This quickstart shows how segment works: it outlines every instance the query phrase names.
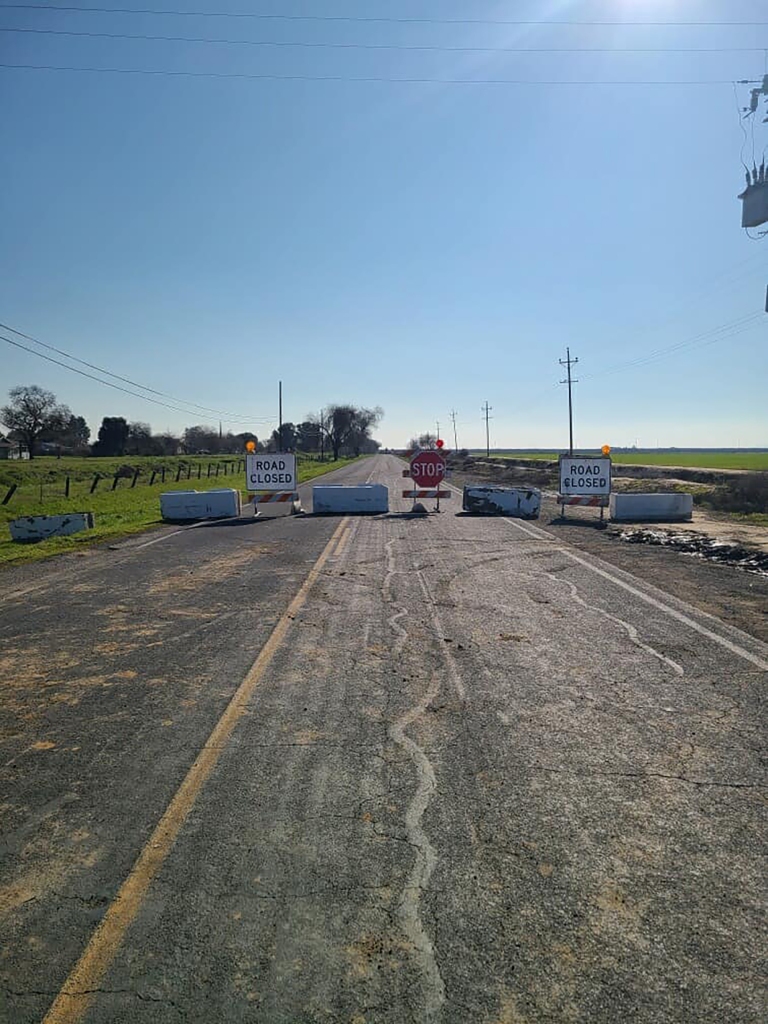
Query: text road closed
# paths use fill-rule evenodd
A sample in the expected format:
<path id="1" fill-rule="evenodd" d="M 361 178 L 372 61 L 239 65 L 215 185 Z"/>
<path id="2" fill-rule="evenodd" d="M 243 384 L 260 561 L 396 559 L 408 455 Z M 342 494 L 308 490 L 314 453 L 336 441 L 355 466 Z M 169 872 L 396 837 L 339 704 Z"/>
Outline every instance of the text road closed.
<path id="1" fill-rule="evenodd" d="M 295 455 L 277 453 L 273 455 L 266 454 L 252 455 L 247 455 L 246 475 L 248 488 L 255 491 L 294 490 L 296 486 Z"/>
<path id="2" fill-rule="evenodd" d="M 560 464 L 560 492 L 565 495 L 594 494 L 606 495 L 611 493 L 611 462 L 609 458 L 596 459 L 573 457 L 562 457 Z"/>

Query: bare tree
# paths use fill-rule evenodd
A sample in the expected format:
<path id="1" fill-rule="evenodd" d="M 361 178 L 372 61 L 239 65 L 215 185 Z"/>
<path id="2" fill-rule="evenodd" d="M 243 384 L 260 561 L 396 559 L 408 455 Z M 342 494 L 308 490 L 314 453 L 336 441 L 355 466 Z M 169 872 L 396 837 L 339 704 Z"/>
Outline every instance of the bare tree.
<path id="1" fill-rule="evenodd" d="M 382 408 L 369 409 L 347 405 L 330 405 L 323 422 L 323 430 L 332 450 L 334 461 L 338 460 L 341 449 L 347 446 L 357 455 L 361 454 L 364 440 L 370 438 L 370 432 L 380 421 L 384 414 Z"/>
<path id="2" fill-rule="evenodd" d="M 72 415 L 70 410 L 58 403 L 54 394 L 35 385 L 13 387 L 9 392 L 10 403 L 0 409 L 0 420 L 28 448 L 30 459 L 34 458 L 36 445 L 41 438 L 47 434 L 54 435 L 60 431 Z"/>

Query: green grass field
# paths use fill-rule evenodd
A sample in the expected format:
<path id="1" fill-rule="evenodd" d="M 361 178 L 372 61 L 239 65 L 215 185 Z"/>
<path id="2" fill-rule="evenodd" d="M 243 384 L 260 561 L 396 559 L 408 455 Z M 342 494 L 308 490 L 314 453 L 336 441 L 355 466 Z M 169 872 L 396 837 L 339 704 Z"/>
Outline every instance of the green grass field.
<path id="1" fill-rule="evenodd" d="M 245 492 L 244 471 L 224 473 L 223 463 L 228 462 L 233 470 L 237 456 L 99 459 L 91 458 L 42 458 L 27 462 L 0 462 L 0 502 L 13 482 L 19 486 L 7 505 L 0 505 L 0 564 L 33 561 L 66 551 L 75 551 L 95 542 L 107 541 L 146 530 L 161 523 L 159 495 L 162 491 L 235 487 Z M 95 513 L 96 529 L 67 537 L 53 538 L 34 544 L 12 543 L 5 524 L 24 515 L 59 514 L 76 511 Z M 301 455 L 299 462 L 299 479 L 301 483 L 350 463 L 355 459 L 341 459 L 337 462 L 323 462 Z M 111 490 L 115 473 L 123 466 L 141 470 L 136 486 L 131 488 L 131 477 L 121 478 L 115 490 Z M 153 469 L 160 470 L 164 465 L 166 469 L 165 484 L 158 476 L 151 487 L 148 482 Z M 96 472 L 104 475 L 93 495 L 89 491 Z M 64 481 L 67 474 L 70 478 L 70 497 L 64 497 Z M 219 476 L 208 476 L 208 465 L 219 466 Z M 175 477 L 180 467 L 184 473 L 177 483 Z"/>
<path id="2" fill-rule="evenodd" d="M 680 451 L 658 453 L 648 452 L 612 453 L 613 464 L 673 466 L 708 469 L 734 469 L 758 471 L 768 471 L 768 452 L 742 453 L 720 452 L 691 452 Z M 559 453 L 491 453 L 494 458 L 522 458 L 547 461 L 556 461 L 559 457 Z"/>

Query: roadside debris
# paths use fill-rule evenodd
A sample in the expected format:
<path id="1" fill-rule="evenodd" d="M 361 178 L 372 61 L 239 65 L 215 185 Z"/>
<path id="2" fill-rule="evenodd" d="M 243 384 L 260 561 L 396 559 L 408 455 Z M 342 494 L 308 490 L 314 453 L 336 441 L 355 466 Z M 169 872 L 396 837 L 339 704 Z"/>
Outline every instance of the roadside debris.
<path id="1" fill-rule="evenodd" d="M 669 547 L 682 553 L 717 563 L 729 565 L 743 571 L 762 576 L 768 576 L 768 553 L 754 551 L 737 544 L 731 544 L 691 531 L 674 531 L 654 529 L 618 530 L 611 535 L 627 543 Z"/>

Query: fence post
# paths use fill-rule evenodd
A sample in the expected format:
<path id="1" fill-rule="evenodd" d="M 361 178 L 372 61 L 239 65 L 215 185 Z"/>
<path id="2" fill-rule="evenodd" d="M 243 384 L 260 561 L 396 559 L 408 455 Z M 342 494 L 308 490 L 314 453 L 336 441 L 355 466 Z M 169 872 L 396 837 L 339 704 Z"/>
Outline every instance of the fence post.
<path id="1" fill-rule="evenodd" d="M 166 468 L 167 467 L 163 466 L 162 465 L 161 470 L 161 482 L 165 484 Z"/>
<path id="2" fill-rule="evenodd" d="M 69 499 L 70 493 L 70 477 L 71 476 L 67 475 L 65 481 L 65 497 Z"/>
<path id="3" fill-rule="evenodd" d="M 140 474 L 140 470 L 138 469 L 136 470 L 135 470 L 131 485 L 131 488 L 134 488 L 136 484 Z"/>
<path id="4" fill-rule="evenodd" d="M 119 478 L 119 473 L 116 473 L 114 477 L 112 486 L 111 490 L 113 491 L 117 488 L 120 477 Z"/>
<path id="5" fill-rule="evenodd" d="M 150 477 L 149 486 L 152 486 L 156 477 L 158 471 L 154 470 L 153 470 Z"/>
<path id="6" fill-rule="evenodd" d="M 210 478 L 211 474 L 212 466 L 209 462 L 208 467 L 207 474 L 207 478 Z"/>
<path id="7" fill-rule="evenodd" d="M 217 462 L 216 467 L 215 477 L 218 478 L 219 474 L 219 462 L 218 464 Z"/>
<path id="8" fill-rule="evenodd" d="M 188 463 L 187 466 L 187 479 L 191 479 L 192 465 Z"/>
<path id="9" fill-rule="evenodd" d="M 17 490 L 18 484 L 13 484 L 9 489 L 6 494 L 2 502 L 3 505 L 9 504 L 8 503 L 15 492 Z"/>
<path id="10" fill-rule="evenodd" d="M 198 463 L 198 467 L 197 479 L 201 479 L 202 464 Z"/>
<path id="11" fill-rule="evenodd" d="M 177 469 L 176 478 L 175 477 L 176 482 L 179 482 L 182 468 L 180 464 Z"/>
<path id="12" fill-rule="evenodd" d="M 97 487 L 100 479 L 100 475 L 98 473 L 94 475 L 94 479 L 90 488 L 90 493 L 93 494 Z"/>

